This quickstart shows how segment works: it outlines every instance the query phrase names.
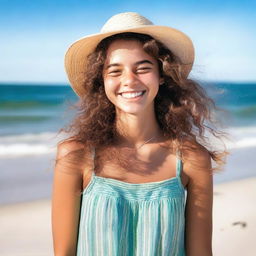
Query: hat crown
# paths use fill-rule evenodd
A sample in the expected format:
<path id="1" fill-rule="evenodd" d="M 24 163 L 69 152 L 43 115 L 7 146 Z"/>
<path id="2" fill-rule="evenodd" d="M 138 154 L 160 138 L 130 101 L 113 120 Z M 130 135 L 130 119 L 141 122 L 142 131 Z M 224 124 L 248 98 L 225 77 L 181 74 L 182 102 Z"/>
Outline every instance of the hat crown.
<path id="1" fill-rule="evenodd" d="M 137 13 L 133 12 L 125 12 L 127 13 L 122 13 L 112 16 L 104 25 L 101 30 L 101 33 L 111 32 L 111 31 L 127 29 L 132 28 L 136 28 L 142 26 L 149 25 L 153 25 L 153 23 L 149 20 L 143 16 Z"/>

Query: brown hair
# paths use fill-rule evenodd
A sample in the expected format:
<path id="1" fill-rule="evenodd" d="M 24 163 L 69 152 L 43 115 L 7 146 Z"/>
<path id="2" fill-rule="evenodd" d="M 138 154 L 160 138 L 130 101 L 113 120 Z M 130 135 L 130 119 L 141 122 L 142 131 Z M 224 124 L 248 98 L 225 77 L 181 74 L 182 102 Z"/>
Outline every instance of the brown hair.
<path id="1" fill-rule="evenodd" d="M 86 92 L 77 104 L 78 111 L 76 116 L 69 126 L 60 130 L 67 132 L 71 136 L 67 139 L 81 143 L 86 148 L 96 148 L 98 152 L 101 149 L 115 147 L 118 132 L 115 125 L 115 120 L 116 116 L 115 107 L 108 99 L 105 93 L 102 72 L 107 50 L 110 44 L 115 40 L 121 39 L 128 40 L 135 40 L 142 43 L 144 51 L 158 61 L 160 74 L 164 79 L 164 85 L 159 86 L 159 90 L 154 102 L 157 121 L 164 136 L 167 140 L 175 141 L 181 151 L 185 149 L 185 145 L 189 145 L 190 150 L 196 150 L 196 145 L 200 144 L 207 150 L 211 157 L 217 164 L 220 168 L 224 161 L 225 151 L 213 147 L 208 141 L 207 133 L 215 138 L 221 139 L 224 133 L 215 128 L 215 122 L 212 117 L 212 113 L 216 107 L 212 99 L 208 97 L 205 91 L 197 82 L 185 77 L 181 72 L 181 66 L 184 65 L 171 51 L 160 42 L 148 35 L 133 33 L 121 33 L 106 38 L 100 42 L 94 52 L 89 55 L 85 73 L 83 86 L 86 87 Z M 118 159 L 118 151 L 116 151 L 116 156 Z M 112 154 L 111 158 L 114 159 Z"/>

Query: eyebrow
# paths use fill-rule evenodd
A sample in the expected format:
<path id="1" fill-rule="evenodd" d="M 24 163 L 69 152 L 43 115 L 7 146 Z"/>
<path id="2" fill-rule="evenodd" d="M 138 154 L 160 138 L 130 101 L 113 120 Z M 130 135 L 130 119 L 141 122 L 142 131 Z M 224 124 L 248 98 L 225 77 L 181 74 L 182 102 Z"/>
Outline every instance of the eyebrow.
<path id="1" fill-rule="evenodd" d="M 142 60 L 135 63 L 135 65 L 139 65 L 147 63 L 152 65 L 154 64 L 150 61 L 145 59 L 146 60 Z M 117 66 L 121 66 L 121 64 L 117 63 L 114 63 L 107 65 L 106 69 L 107 69 L 114 66 L 116 67 Z"/>

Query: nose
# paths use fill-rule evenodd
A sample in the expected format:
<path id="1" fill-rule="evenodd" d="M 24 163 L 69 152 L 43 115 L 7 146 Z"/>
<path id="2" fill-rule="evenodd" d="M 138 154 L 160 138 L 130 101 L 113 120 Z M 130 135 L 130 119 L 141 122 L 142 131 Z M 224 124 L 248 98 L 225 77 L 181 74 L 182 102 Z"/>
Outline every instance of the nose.
<path id="1" fill-rule="evenodd" d="M 131 70 L 126 70 L 123 74 L 121 81 L 123 86 L 132 86 L 137 84 L 138 80 L 138 79 L 135 73 Z"/>

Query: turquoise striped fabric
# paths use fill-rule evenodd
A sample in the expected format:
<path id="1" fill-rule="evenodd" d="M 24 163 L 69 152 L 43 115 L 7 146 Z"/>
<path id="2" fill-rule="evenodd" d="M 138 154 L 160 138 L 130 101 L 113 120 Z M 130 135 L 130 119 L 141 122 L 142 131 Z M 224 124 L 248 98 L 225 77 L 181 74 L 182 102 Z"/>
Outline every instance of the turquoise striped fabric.
<path id="1" fill-rule="evenodd" d="M 182 161 L 177 157 L 176 177 L 161 181 L 138 184 L 134 184 L 121 181 L 115 179 L 100 177 L 93 174 L 90 182 L 83 192 L 78 239 L 77 252 L 77 256 L 181 256 L 185 256 L 184 240 L 185 222 L 185 207 L 186 195 L 185 190 L 181 182 L 180 175 L 182 168 Z"/>

